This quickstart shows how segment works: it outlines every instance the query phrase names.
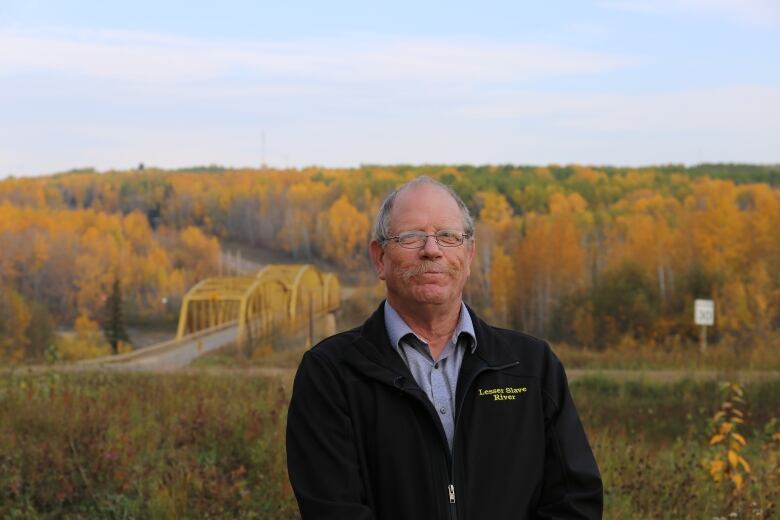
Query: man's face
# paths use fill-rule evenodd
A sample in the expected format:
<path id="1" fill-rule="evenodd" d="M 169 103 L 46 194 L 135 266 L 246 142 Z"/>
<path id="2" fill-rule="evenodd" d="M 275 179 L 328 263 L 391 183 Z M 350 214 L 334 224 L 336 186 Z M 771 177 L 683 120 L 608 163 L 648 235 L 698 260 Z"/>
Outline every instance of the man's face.
<path id="1" fill-rule="evenodd" d="M 371 256 L 380 279 L 385 280 L 389 301 L 395 306 L 408 309 L 425 305 L 443 305 L 459 303 L 465 283 L 470 273 L 470 267 L 475 251 L 473 240 L 466 240 L 462 245 L 454 247 L 441 247 L 433 237 L 429 237 L 424 246 L 414 249 L 403 248 L 395 241 L 387 242 L 384 247 L 375 241 L 371 243 Z M 389 234 L 393 236 L 410 231 L 421 231 L 430 235 L 441 230 L 453 230 L 459 233 L 464 231 L 461 213 L 455 200 L 443 189 L 437 186 L 424 184 L 402 190 L 396 197 L 391 213 Z"/>

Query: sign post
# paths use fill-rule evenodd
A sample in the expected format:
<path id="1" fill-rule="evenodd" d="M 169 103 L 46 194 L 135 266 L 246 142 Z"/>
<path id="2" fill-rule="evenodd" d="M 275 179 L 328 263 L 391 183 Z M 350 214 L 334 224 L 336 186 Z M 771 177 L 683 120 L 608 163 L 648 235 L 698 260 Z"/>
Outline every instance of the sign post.
<path id="1" fill-rule="evenodd" d="M 696 299 L 694 309 L 694 318 L 695 324 L 701 326 L 700 339 L 700 349 L 702 354 L 706 352 L 707 346 L 707 326 L 711 326 L 714 325 L 714 304 L 713 300 L 701 299 Z"/>

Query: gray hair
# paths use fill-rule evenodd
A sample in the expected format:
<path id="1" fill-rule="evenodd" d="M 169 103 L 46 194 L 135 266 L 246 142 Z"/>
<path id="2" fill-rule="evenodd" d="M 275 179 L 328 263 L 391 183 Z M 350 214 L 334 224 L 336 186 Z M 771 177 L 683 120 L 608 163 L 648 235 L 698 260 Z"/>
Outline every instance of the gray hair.
<path id="1" fill-rule="evenodd" d="M 474 232 L 474 222 L 468 208 L 458 194 L 450 187 L 428 176 L 420 176 L 402 185 L 389 194 L 384 200 L 376 216 L 372 232 L 372 239 L 382 244 L 389 238 L 389 233 L 392 207 L 398 194 L 405 189 L 426 185 L 436 186 L 446 191 L 454 200 L 457 204 L 460 210 L 464 232 L 473 238 Z"/>

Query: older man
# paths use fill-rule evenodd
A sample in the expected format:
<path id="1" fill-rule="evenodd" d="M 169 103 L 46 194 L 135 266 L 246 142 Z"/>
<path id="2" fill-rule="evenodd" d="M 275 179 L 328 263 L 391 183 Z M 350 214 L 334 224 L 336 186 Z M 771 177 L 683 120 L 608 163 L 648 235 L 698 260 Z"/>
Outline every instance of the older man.
<path id="1" fill-rule="evenodd" d="M 563 367 L 545 342 L 519 332 L 493 328 L 482 321 L 461 300 L 475 252 L 473 222 L 466 207 L 454 191 L 426 176 L 403 185 L 385 200 L 376 219 L 370 253 L 379 278 L 386 282 L 387 298 L 361 327 L 328 338 L 306 353 L 298 370 L 288 416 L 287 444 L 289 473 L 303 519 L 488 520 L 531 518 L 601 518 L 602 486 L 597 467 L 570 395 Z"/>

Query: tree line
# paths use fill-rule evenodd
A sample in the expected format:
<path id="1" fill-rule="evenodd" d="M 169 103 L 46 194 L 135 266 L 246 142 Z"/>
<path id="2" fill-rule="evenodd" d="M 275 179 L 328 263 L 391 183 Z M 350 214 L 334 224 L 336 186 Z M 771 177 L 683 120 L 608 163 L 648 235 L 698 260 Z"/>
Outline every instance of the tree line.
<path id="1" fill-rule="evenodd" d="M 628 338 L 667 345 L 694 337 L 693 299 L 710 297 L 716 301 L 716 334 L 750 344 L 776 338 L 780 314 L 780 166 L 729 165 L 671 166 L 640 168 L 569 166 L 395 166 L 365 165 L 355 169 L 252 170 L 210 169 L 94 172 L 87 170 L 36 178 L 8 179 L 0 183 L 0 331 L 0 337 L 13 338 L 0 345 L 32 345 L 32 338 L 20 343 L 18 308 L 27 306 L 28 324 L 45 311 L 56 324 L 69 325 L 80 315 L 93 316 L 118 272 L 130 315 L 151 315 L 176 302 L 194 281 L 216 273 L 219 240 L 284 251 L 299 261 L 327 260 L 347 274 L 371 272 L 366 252 L 373 216 L 386 193 L 401 183 L 424 173 L 445 182 L 461 194 L 477 219 L 477 259 L 466 293 L 467 301 L 496 322 L 560 341 L 602 349 Z"/>

